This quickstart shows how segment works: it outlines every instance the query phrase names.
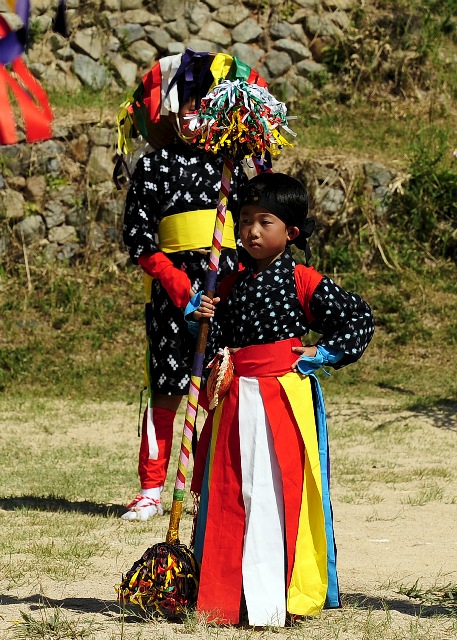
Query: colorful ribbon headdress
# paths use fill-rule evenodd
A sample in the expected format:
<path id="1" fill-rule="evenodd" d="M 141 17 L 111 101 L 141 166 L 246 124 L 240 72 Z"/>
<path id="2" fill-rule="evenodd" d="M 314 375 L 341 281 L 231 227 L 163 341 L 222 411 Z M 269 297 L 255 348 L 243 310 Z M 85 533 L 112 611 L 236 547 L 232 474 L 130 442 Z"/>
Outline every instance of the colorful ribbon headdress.
<path id="1" fill-rule="evenodd" d="M 150 71 L 144 75 L 141 82 L 130 97 L 120 106 L 118 114 L 118 152 L 126 156 L 134 151 L 134 139 L 141 135 L 153 148 L 160 148 L 172 141 L 175 131 L 169 117 L 175 118 L 181 105 L 191 97 L 196 99 L 196 109 L 200 106 L 201 99 L 216 85 L 222 80 L 243 80 L 250 84 L 266 87 L 266 81 L 253 69 L 235 57 L 222 53 L 197 52 L 189 48 L 182 54 L 164 57 L 154 65 Z"/>

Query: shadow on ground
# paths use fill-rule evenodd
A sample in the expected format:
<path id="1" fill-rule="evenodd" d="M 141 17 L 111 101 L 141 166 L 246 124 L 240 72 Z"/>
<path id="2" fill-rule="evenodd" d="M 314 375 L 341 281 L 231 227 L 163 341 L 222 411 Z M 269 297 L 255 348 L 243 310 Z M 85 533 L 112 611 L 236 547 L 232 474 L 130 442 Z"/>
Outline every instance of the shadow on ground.
<path id="1" fill-rule="evenodd" d="M 104 517 L 119 517 L 127 511 L 125 505 L 103 503 L 97 503 L 90 501 L 71 501 L 67 499 L 51 495 L 45 496 L 24 495 L 22 496 L 0 497 L 0 509 L 7 511 L 12 511 L 24 509 L 47 512 L 68 512 L 79 513 L 87 515 L 98 515 Z M 188 515 L 193 517 L 194 511 L 192 506 L 188 506 L 183 509 L 183 515 Z M 164 516 L 170 515 L 171 509 L 164 504 Z"/>
<path id="2" fill-rule="evenodd" d="M 413 602 L 409 599 L 389 598 L 390 597 L 383 598 L 368 596 L 362 593 L 347 593 L 342 595 L 343 607 L 348 606 L 360 609 L 373 610 L 394 610 L 400 613 L 411 616 L 424 618 L 439 615 L 451 615 L 450 609 L 444 606 L 427 606 L 418 602 Z"/>
<path id="3" fill-rule="evenodd" d="M 57 608 L 65 610 L 88 614 L 98 614 L 115 619 L 117 617 L 126 623 L 132 623 L 151 622 L 154 616 L 152 612 L 145 612 L 139 607 L 132 605 L 125 608 L 121 606 L 117 600 L 108 601 L 95 598 L 66 598 L 60 599 L 50 598 L 40 594 L 34 594 L 26 597 L 20 598 L 4 594 L 0 594 L 0 605 L 25 605 L 29 607 L 32 612 L 44 608 Z M 182 619 L 171 618 L 167 621 L 174 623 L 182 623 Z"/>
<path id="4" fill-rule="evenodd" d="M 409 410 L 419 416 L 425 417 L 432 421 L 433 425 L 439 428 L 454 430 L 457 430 L 457 399 L 452 398 L 450 399 L 442 399 L 431 405 L 419 402 L 413 404 L 409 406 Z"/>
<path id="5" fill-rule="evenodd" d="M 116 616 L 122 617 L 124 622 L 128 623 L 149 622 L 153 616 L 136 607 L 122 608 L 116 600 L 108 601 L 92 598 L 68 598 L 58 599 L 48 598 L 40 594 L 36 594 L 21 598 L 0 594 L 0 605 L 28 605 L 32 611 L 43 607 L 58 608 L 83 613 L 101 614 L 112 618 Z M 381 598 L 369 596 L 362 593 L 347 593 L 342 596 L 343 608 L 355 608 L 363 610 L 397 611 L 405 615 L 424 618 L 439 615 L 451 615 L 449 608 L 437 606 L 426 606 L 406 600 L 394 598 Z M 176 623 L 181 621 L 174 619 L 168 621 Z"/>
<path id="6" fill-rule="evenodd" d="M 66 609 L 76 611 L 82 613 L 98 613 L 111 616 L 120 613 L 121 609 L 116 600 L 111 601 L 105 601 L 94 598 L 71 598 L 55 599 L 46 597 L 40 594 L 34 594 L 26 597 L 20 598 L 3 594 L 0 594 L 0 604 L 5 605 L 28 605 L 32 611 L 43 607 L 49 607 Z"/>
<path id="7" fill-rule="evenodd" d="M 375 431 L 383 430 L 396 425 L 401 421 L 410 423 L 416 421 L 421 423 L 426 422 L 434 427 L 453 431 L 457 431 L 457 398 L 426 399 L 421 401 L 412 391 L 379 382 L 378 387 L 411 396 L 411 401 L 401 407 L 385 405 L 376 407 L 375 416 L 362 403 L 345 407 L 344 411 L 337 407 L 330 408 L 327 414 L 329 418 L 341 418 L 341 416 L 360 419 L 372 423 L 376 423 L 374 427 Z M 385 415 L 386 420 L 382 420 Z"/>
<path id="8" fill-rule="evenodd" d="M 68 512 L 79 513 L 89 515 L 99 515 L 104 517 L 119 516 L 125 512 L 125 506 L 113 504 L 101 504 L 89 501 L 71 501 L 67 499 L 51 495 L 43 496 L 23 495 L 25 496 L 0 498 L 0 509 L 8 511 L 27 509 L 39 511 L 60 512 Z"/>

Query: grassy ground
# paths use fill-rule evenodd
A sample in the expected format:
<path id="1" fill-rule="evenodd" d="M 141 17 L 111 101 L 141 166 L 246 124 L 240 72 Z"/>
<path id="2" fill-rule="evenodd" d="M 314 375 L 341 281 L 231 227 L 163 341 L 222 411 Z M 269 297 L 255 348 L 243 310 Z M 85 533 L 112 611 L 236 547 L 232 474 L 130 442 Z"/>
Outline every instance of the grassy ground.
<path id="1" fill-rule="evenodd" d="M 122 399 L 136 403 L 142 383 L 142 366 L 144 348 L 142 283 L 139 271 L 131 266 L 121 271 L 108 262 L 77 269 L 55 266 L 30 266 L 32 290 L 28 293 L 25 269 L 17 264 L 15 278 L 6 273 L 0 274 L 0 384 L 4 394 L 29 397 L 32 391 L 48 397 L 83 397 L 87 399 Z M 374 273 L 330 274 L 342 285 L 363 295 L 372 306 L 378 327 L 368 353 L 357 365 L 335 373 L 328 383 L 334 393 L 361 395 L 381 396 L 386 389 L 393 390 L 405 403 L 428 405 L 444 402 L 457 396 L 455 378 L 452 373 L 456 366 L 457 336 L 454 319 L 457 307 L 457 290 L 454 266 L 444 264 L 438 269 L 420 271 L 405 270 L 399 273 L 386 270 Z"/>
<path id="2" fill-rule="evenodd" d="M 0 499 L 0 638 L 10 640 L 21 638 L 49 640 L 118 640 L 174 637 L 242 640 L 254 637 L 313 640 L 451 640 L 456 634 L 455 505 L 457 490 L 457 426 L 455 412 L 447 416 L 405 409 L 394 391 L 386 390 L 383 398 L 335 399 L 324 381 L 331 428 L 330 436 L 333 461 L 333 497 L 344 607 L 285 630 L 255 630 L 214 627 L 192 613 L 181 624 L 142 618 L 136 610 L 123 611 L 117 606 L 114 585 L 148 546 L 165 538 L 173 479 L 172 472 L 165 490 L 166 516 L 144 523 L 123 522 L 118 517 L 136 485 L 135 460 L 138 443 L 135 431 L 136 407 L 124 401 L 97 401 L 37 397 L 0 399 L 0 418 L 5 427 L 0 437 L 0 464 L 3 472 Z M 188 497 L 181 527 L 181 539 L 188 542 L 192 519 L 192 503 Z M 176 450 L 170 468 L 176 466 Z"/>
<path id="3" fill-rule="evenodd" d="M 404 167 L 408 165 L 409 150 L 413 147 L 420 132 L 430 126 L 446 132 L 452 147 L 452 132 L 457 124 L 457 111 L 451 101 L 448 105 L 434 102 L 430 97 L 423 100 L 407 101 L 388 100 L 379 104 L 371 104 L 361 97 L 345 105 L 333 102 L 317 103 L 311 99 L 305 101 L 294 109 L 290 109 L 290 113 L 299 116 L 297 120 L 291 122 L 291 128 L 298 132 L 298 146 L 319 154 L 324 151 L 328 154 L 332 149 L 338 154 L 352 154 L 391 164 L 398 164 Z"/>
<path id="4" fill-rule="evenodd" d="M 329 410 L 333 464 L 333 492 L 344 608 L 284 631 L 212 627 L 192 614 L 181 624 L 142 619 L 137 613 L 118 609 L 113 586 L 150 543 L 165 539 L 167 517 L 143 524 L 122 522 L 118 517 L 138 486 L 136 474 L 138 398 L 143 358 L 142 287 L 139 271 L 130 267 L 120 272 L 107 261 L 77 270 L 64 267 L 30 265 L 31 292 L 27 292 L 27 277 L 20 264 L 13 279 L 3 272 L 0 282 L 0 352 L 2 360 L 0 463 L 2 470 L 0 501 L 0 602 L 4 605 L 0 623 L 0 637 L 10 640 L 18 638 L 114 640 L 175 637 L 228 638 L 238 640 L 259 635 L 322 640 L 426 640 L 451 640 L 456 634 L 455 501 L 457 493 L 456 388 L 457 337 L 455 329 L 457 290 L 453 267 L 446 265 L 426 271 L 331 274 L 346 287 L 358 291 L 372 304 L 377 322 L 376 335 L 363 360 L 323 381 Z M 188 498 L 181 530 L 183 541 L 189 540 L 193 506 Z M 172 472 L 165 493 L 166 507 L 171 501 Z"/>

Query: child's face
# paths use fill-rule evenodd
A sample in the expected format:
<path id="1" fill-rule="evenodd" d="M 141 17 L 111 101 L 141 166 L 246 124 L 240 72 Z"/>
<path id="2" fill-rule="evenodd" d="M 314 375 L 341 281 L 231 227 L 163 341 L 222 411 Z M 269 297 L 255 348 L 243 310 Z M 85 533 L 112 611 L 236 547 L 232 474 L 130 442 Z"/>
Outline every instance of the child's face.
<path id="1" fill-rule="evenodd" d="M 186 135 L 186 131 L 190 121 L 184 118 L 189 113 L 195 111 L 196 107 L 196 102 L 195 98 L 190 98 L 180 107 L 178 114 L 179 127 L 181 135 L 185 140 L 188 136 L 188 131 Z"/>
<path id="2" fill-rule="evenodd" d="M 257 205 L 246 205 L 241 208 L 239 225 L 240 239 L 244 248 L 248 251 L 249 255 L 255 260 L 258 270 L 264 269 L 277 259 L 284 251 L 288 242 L 296 238 L 300 230 L 296 227 L 288 226 L 279 218 L 269 211 L 262 207 Z"/>

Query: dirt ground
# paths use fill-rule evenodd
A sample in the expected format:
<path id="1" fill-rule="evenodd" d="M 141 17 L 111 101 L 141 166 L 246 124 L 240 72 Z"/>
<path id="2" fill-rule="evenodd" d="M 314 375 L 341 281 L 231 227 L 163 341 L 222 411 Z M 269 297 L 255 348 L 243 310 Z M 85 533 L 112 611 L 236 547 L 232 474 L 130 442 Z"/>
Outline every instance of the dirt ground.
<path id="1" fill-rule="evenodd" d="M 72 579 L 57 579 L 31 572 L 29 578 L 13 584 L 0 574 L 0 639 L 8 640 L 20 637 L 58 640 L 62 638 L 92 638 L 99 640 L 158 638 L 181 636 L 244 638 L 248 635 L 367 640 L 378 638 L 446 640 L 457 637 L 456 612 L 440 606 L 421 607 L 420 602 L 400 594 L 401 588 L 416 585 L 423 589 L 457 582 L 457 421 L 454 405 L 430 412 L 408 411 L 388 397 L 347 403 L 339 401 L 328 402 L 331 451 L 333 464 L 332 485 L 340 583 L 344 604 L 343 609 L 323 613 L 321 618 L 307 621 L 291 629 L 258 631 L 211 627 L 193 617 L 181 624 L 162 621 L 145 621 L 132 612 L 121 613 L 117 605 L 114 587 L 120 577 L 148 546 L 164 538 L 168 522 L 166 515 L 144 524 L 120 521 L 120 505 L 112 505 L 110 517 L 102 517 L 94 533 L 104 542 L 105 552 L 91 555 L 85 572 Z M 86 418 L 65 426 L 59 436 L 59 446 L 71 448 L 83 442 L 113 449 L 123 438 L 135 452 L 137 445 L 130 424 L 136 408 L 119 403 L 80 406 L 78 415 Z M 17 412 L 3 403 L 0 416 L 12 438 L 20 440 L 26 426 L 30 437 L 35 436 L 35 448 L 56 441 L 55 434 L 44 434 L 42 427 L 46 412 L 40 417 L 31 417 L 26 425 L 17 420 Z M 1 489 L 0 522 L 9 527 L 11 536 L 18 535 L 28 510 L 21 512 L 21 492 Z M 190 530 L 190 512 L 184 518 L 181 533 L 184 543 Z M 65 414 L 65 403 L 53 403 L 51 412 L 54 417 Z M 52 628 L 51 617 L 57 607 L 60 623 L 54 622 L 54 634 L 45 635 L 44 628 Z M 30 614 L 38 625 L 24 625 L 23 614 Z M 40 518 L 57 517 L 42 508 Z M 81 510 L 81 522 L 91 516 Z M 19 555 L 8 559 L 10 563 L 21 560 Z M 127 486 L 124 498 L 132 488 Z"/>

